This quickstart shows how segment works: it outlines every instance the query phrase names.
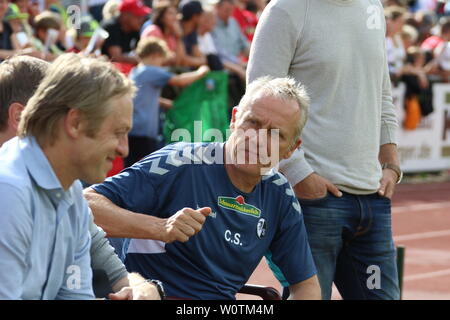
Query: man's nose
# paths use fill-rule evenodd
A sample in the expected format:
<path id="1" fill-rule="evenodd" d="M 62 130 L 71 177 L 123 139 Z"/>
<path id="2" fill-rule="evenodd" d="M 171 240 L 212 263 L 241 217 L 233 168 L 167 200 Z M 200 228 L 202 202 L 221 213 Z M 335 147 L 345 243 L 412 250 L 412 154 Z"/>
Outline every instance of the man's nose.
<path id="1" fill-rule="evenodd" d="M 120 139 L 117 147 L 116 150 L 117 155 L 123 158 L 127 157 L 129 152 L 128 137 L 126 134 L 125 136 Z"/>

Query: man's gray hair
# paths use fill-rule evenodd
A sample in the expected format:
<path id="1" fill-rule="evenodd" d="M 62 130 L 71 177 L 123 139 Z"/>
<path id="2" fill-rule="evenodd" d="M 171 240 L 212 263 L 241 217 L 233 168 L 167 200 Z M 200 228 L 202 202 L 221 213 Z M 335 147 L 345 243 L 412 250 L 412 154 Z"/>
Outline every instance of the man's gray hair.
<path id="1" fill-rule="evenodd" d="M 301 112 L 300 120 L 296 129 L 294 140 L 295 141 L 299 138 L 308 118 L 310 99 L 305 88 L 302 84 L 298 83 L 292 78 L 288 77 L 280 78 L 274 78 L 269 76 L 265 76 L 256 79 L 247 86 L 246 91 L 239 103 L 239 108 L 251 105 L 255 99 L 259 98 L 261 93 L 265 96 L 271 96 L 280 98 L 286 100 L 293 100 L 297 102 Z"/>

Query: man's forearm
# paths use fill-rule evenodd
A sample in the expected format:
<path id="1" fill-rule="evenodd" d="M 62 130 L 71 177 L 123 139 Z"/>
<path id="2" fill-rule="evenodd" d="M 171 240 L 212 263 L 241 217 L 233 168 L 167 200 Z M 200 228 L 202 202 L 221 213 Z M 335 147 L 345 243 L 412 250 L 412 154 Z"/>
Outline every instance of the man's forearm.
<path id="1" fill-rule="evenodd" d="M 296 284 L 289 287 L 290 294 L 288 300 L 321 300 L 321 291 L 317 276 L 315 275 L 308 279 Z"/>
<path id="2" fill-rule="evenodd" d="M 158 218 L 153 216 L 137 213 L 121 208 L 105 197 L 97 193 L 92 189 L 88 188 L 84 193 L 85 196 L 93 213 L 95 223 L 99 226 L 106 232 L 108 237 L 147 239 L 159 240 L 164 241 L 163 235 L 164 229 L 164 223 L 165 219 Z"/>
<path id="3" fill-rule="evenodd" d="M 394 164 L 398 166 L 400 165 L 399 158 L 398 159 L 397 145 L 392 143 L 387 143 L 389 144 L 385 144 L 381 145 L 379 153 L 379 160 L 381 164 L 387 163 Z"/>
<path id="4" fill-rule="evenodd" d="M 16 52 L 13 50 L 8 50 L 0 49 L 0 59 L 6 59 L 13 56 Z"/>

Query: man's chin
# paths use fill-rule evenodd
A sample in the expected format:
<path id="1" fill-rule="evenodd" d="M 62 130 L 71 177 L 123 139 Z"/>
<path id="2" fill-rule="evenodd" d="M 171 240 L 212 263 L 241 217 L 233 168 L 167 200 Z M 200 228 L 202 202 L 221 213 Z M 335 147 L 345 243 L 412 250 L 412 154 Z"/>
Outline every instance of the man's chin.
<path id="1" fill-rule="evenodd" d="M 269 167 L 267 170 L 259 164 L 237 164 L 235 165 L 241 172 L 255 176 L 259 176 L 262 175 L 261 171 L 265 170 L 267 171 L 271 169 Z"/>
<path id="2" fill-rule="evenodd" d="M 95 175 L 97 176 L 92 176 L 86 179 L 83 179 L 83 181 L 87 183 L 93 185 L 91 184 L 95 184 L 102 183 L 107 177 L 107 172 L 104 172 L 106 173 Z M 108 171 L 109 173 L 109 170 Z"/>

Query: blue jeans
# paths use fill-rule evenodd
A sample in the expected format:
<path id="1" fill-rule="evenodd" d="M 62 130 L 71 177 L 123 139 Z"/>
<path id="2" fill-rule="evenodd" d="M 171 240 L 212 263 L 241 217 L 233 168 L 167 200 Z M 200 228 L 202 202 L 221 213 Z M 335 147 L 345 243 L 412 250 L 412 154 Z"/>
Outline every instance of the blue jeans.
<path id="1" fill-rule="evenodd" d="M 334 282 L 343 299 L 400 299 L 396 259 L 396 251 L 392 237 L 391 220 L 391 204 L 390 200 L 377 194 L 363 195 L 355 195 L 344 192 L 341 199 L 329 194 L 322 198 L 313 200 L 305 200 L 299 199 L 302 209 L 306 228 L 310 245 L 316 266 L 323 299 L 331 299 L 332 283 Z"/>

